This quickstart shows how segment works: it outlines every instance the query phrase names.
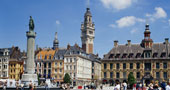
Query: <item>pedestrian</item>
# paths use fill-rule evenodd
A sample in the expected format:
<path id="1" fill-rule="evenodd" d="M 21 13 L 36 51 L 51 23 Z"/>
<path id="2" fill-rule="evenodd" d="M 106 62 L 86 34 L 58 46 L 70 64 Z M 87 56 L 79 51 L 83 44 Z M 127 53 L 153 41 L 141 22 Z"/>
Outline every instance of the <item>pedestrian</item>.
<path id="1" fill-rule="evenodd" d="M 136 90 L 136 84 L 133 84 L 133 90 Z"/>
<path id="2" fill-rule="evenodd" d="M 151 83 L 149 85 L 149 90 L 153 90 L 153 81 L 151 81 Z"/>
<path id="3" fill-rule="evenodd" d="M 120 90 L 120 86 L 119 81 L 116 81 L 116 85 L 114 89 L 115 90 Z"/>
<path id="4" fill-rule="evenodd" d="M 123 83 L 123 90 L 127 90 L 127 84 L 125 80 Z"/>
<path id="5" fill-rule="evenodd" d="M 29 86 L 29 90 L 33 90 L 32 80 L 31 82 L 30 80 Z"/>
<path id="6" fill-rule="evenodd" d="M 159 81 L 155 81 L 155 83 L 153 87 L 154 90 L 159 90 L 158 87 L 159 89 L 158 82 Z"/>
<path id="7" fill-rule="evenodd" d="M 6 90 L 7 86 L 7 82 L 4 82 L 3 86 L 3 90 Z"/>
<path id="8" fill-rule="evenodd" d="M 161 84 L 161 86 L 162 90 L 167 90 L 165 89 L 166 85 L 165 80 L 163 80 Z"/>
<path id="9" fill-rule="evenodd" d="M 21 83 L 20 87 L 21 85 L 21 90 L 24 90 L 24 84 Z"/>
<path id="10" fill-rule="evenodd" d="M 166 90 L 170 90 L 170 81 L 169 81 L 166 86 Z"/>

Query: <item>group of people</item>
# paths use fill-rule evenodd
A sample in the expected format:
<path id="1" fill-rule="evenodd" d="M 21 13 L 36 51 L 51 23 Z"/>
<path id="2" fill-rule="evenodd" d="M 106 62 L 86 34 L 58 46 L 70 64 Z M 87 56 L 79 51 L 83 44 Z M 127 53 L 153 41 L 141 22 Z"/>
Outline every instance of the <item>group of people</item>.
<path id="1" fill-rule="evenodd" d="M 126 81 L 123 81 L 123 83 L 121 83 L 118 81 L 116 81 L 116 86 L 115 84 L 114 90 L 127 90 L 127 85 Z"/>
<path id="2" fill-rule="evenodd" d="M 167 82 L 167 84 L 164 80 L 162 83 L 160 83 L 157 81 L 153 82 L 152 80 L 150 83 L 146 85 L 147 84 L 143 84 L 142 86 L 142 83 L 136 84 L 133 85 L 133 90 L 170 90 L 170 82 Z"/>
<path id="3" fill-rule="evenodd" d="M 167 82 L 167 83 L 164 81 L 161 82 L 163 83 L 159 83 L 158 81 L 153 82 L 152 80 L 150 83 L 146 85 L 147 84 L 137 83 L 139 84 L 135 84 L 131 87 L 133 88 L 128 90 L 170 90 L 170 82 Z M 118 81 L 117 81 L 115 86 L 114 89 L 115 90 L 127 90 L 128 85 L 125 80 L 123 83 L 121 83 Z"/>

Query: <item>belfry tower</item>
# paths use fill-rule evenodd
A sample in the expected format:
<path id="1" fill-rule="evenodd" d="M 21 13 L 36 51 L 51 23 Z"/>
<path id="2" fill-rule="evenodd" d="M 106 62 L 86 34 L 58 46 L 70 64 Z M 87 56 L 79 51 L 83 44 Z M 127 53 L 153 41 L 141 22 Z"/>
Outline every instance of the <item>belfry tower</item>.
<path id="1" fill-rule="evenodd" d="M 59 42 L 57 36 L 57 32 L 55 32 L 55 38 L 53 42 L 53 49 L 55 49 L 59 47 Z"/>
<path id="2" fill-rule="evenodd" d="M 93 53 L 93 48 L 95 33 L 95 26 L 93 22 L 92 21 L 92 16 L 90 10 L 90 8 L 88 8 L 87 7 L 86 12 L 84 16 L 84 21 L 81 25 L 81 34 L 82 48 L 86 53 L 91 54 Z"/>
<path id="3" fill-rule="evenodd" d="M 142 41 L 142 46 L 145 48 L 151 48 L 153 43 L 153 41 L 150 37 L 151 32 L 150 32 L 149 28 L 149 24 L 146 24 L 145 28 L 146 26 L 144 33 L 144 39 Z"/>

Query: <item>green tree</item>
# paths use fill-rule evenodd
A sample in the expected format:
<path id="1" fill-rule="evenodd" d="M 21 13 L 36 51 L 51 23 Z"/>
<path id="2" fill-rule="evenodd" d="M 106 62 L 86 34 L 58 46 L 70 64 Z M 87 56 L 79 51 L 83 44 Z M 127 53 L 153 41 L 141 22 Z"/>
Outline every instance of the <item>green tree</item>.
<path id="1" fill-rule="evenodd" d="M 39 74 L 37 74 L 38 84 L 39 86 L 40 84 L 40 79 Z"/>
<path id="2" fill-rule="evenodd" d="M 64 83 L 71 83 L 71 80 L 69 79 L 71 79 L 68 73 L 66 73 L 64 77 Z"/>
<path id="3" fill-rule="evenodd" d="M 130 72 L 128 76 L 128 82 L 131 88 L 132 88 L 133 84 L 137 83 L 136 82 L 136 80 L 134 76 L 133 77 L 133 72 Z"/>

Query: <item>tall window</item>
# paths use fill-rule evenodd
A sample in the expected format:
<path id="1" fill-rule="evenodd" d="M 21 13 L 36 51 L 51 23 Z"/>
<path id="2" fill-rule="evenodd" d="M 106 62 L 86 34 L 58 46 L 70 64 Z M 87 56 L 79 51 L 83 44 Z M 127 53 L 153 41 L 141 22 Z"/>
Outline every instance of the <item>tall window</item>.
<path id="1" fill-rule="evenodd" d="M 110 72 L 110 78 L 113 78 L 113 72 Z"/>
<path id="2" fill-rule="evenodd" d="M 159 72 L 156 72 L 156 78 L 160 78 L 160 76 Z"/>
<path id="3" fill-rule="evenodd" d="M 137 72 L 136 77 L 139 78 L 140 78 L 140 72 Z"/>
<path id="4" fill-rule="evenodd" d="M 140 63 L 136 63 L 136 68 L 139 69 L 140 69 Z"/>
<path id="5" fill-rule="evenodd" d="M 104 78 L 108 78 L 105 76 L 107 75 L 105 71 L 104 73 Z"/>
<path id="6" fill-rule="evenodd" d="M 126 69 L 126 63 L 123 63 L 123 69 Z"/>
<path id="7" fill-rule="evenodd" d="M 119 72 L 116 73 L 116 77 L 118 80 L 119 76 Z"/>
<path id="8" fill-rule="evenodd" d="M 156 68 L 159 69 L 160 67 L 159 63 L 156 63 Z"/>
<path id="9" fill-rule="evenodd" d="M 126 72 L 123 72 L 123 78 L 126 78 Z"/>
<path id="10" fill-rule="evenodd" d="M 133 63 L 130 63 L 130 69 L 133 69 Z"/>
<path id="11" fill-rule="evenodd" d="M 110 69 L 113 69 L 113 63 L 110 63 Z"/>
<path id="12" fill-rule="evenodd" d="M 104 69 L 107 69 L 107 65 L 108 64 L 104 63 Z"/>
<path id="13" fill-rule="evenodd" d="M 51 63 L 49 63 L 48 67 L 51 68 Z"/>
<path id="14" fill-rule="evenodd" d="M 120 68 L 120 64 L 118 62 L 116 65 L 117 70 L 118 69 Z"/>
<path id="15" fill-rule="evenodd" d="M 70 58 L 70 62 L 72 62 L 72 58 Z"/>
<path id="16" fill-rule="evenodd" d="M 164 72 L 164 79 L 167 79 L 167 72 Z"/>
<path id="17" fill-rule="evenodd" d="M 74 65 L 74 70 L 76 70 L 76 65 Z"/>
<path id="18" fill-rule="evenodd" d="M 165 61 L 163 64 L 164 69 L 167 69 L 167 63 Z"/>

